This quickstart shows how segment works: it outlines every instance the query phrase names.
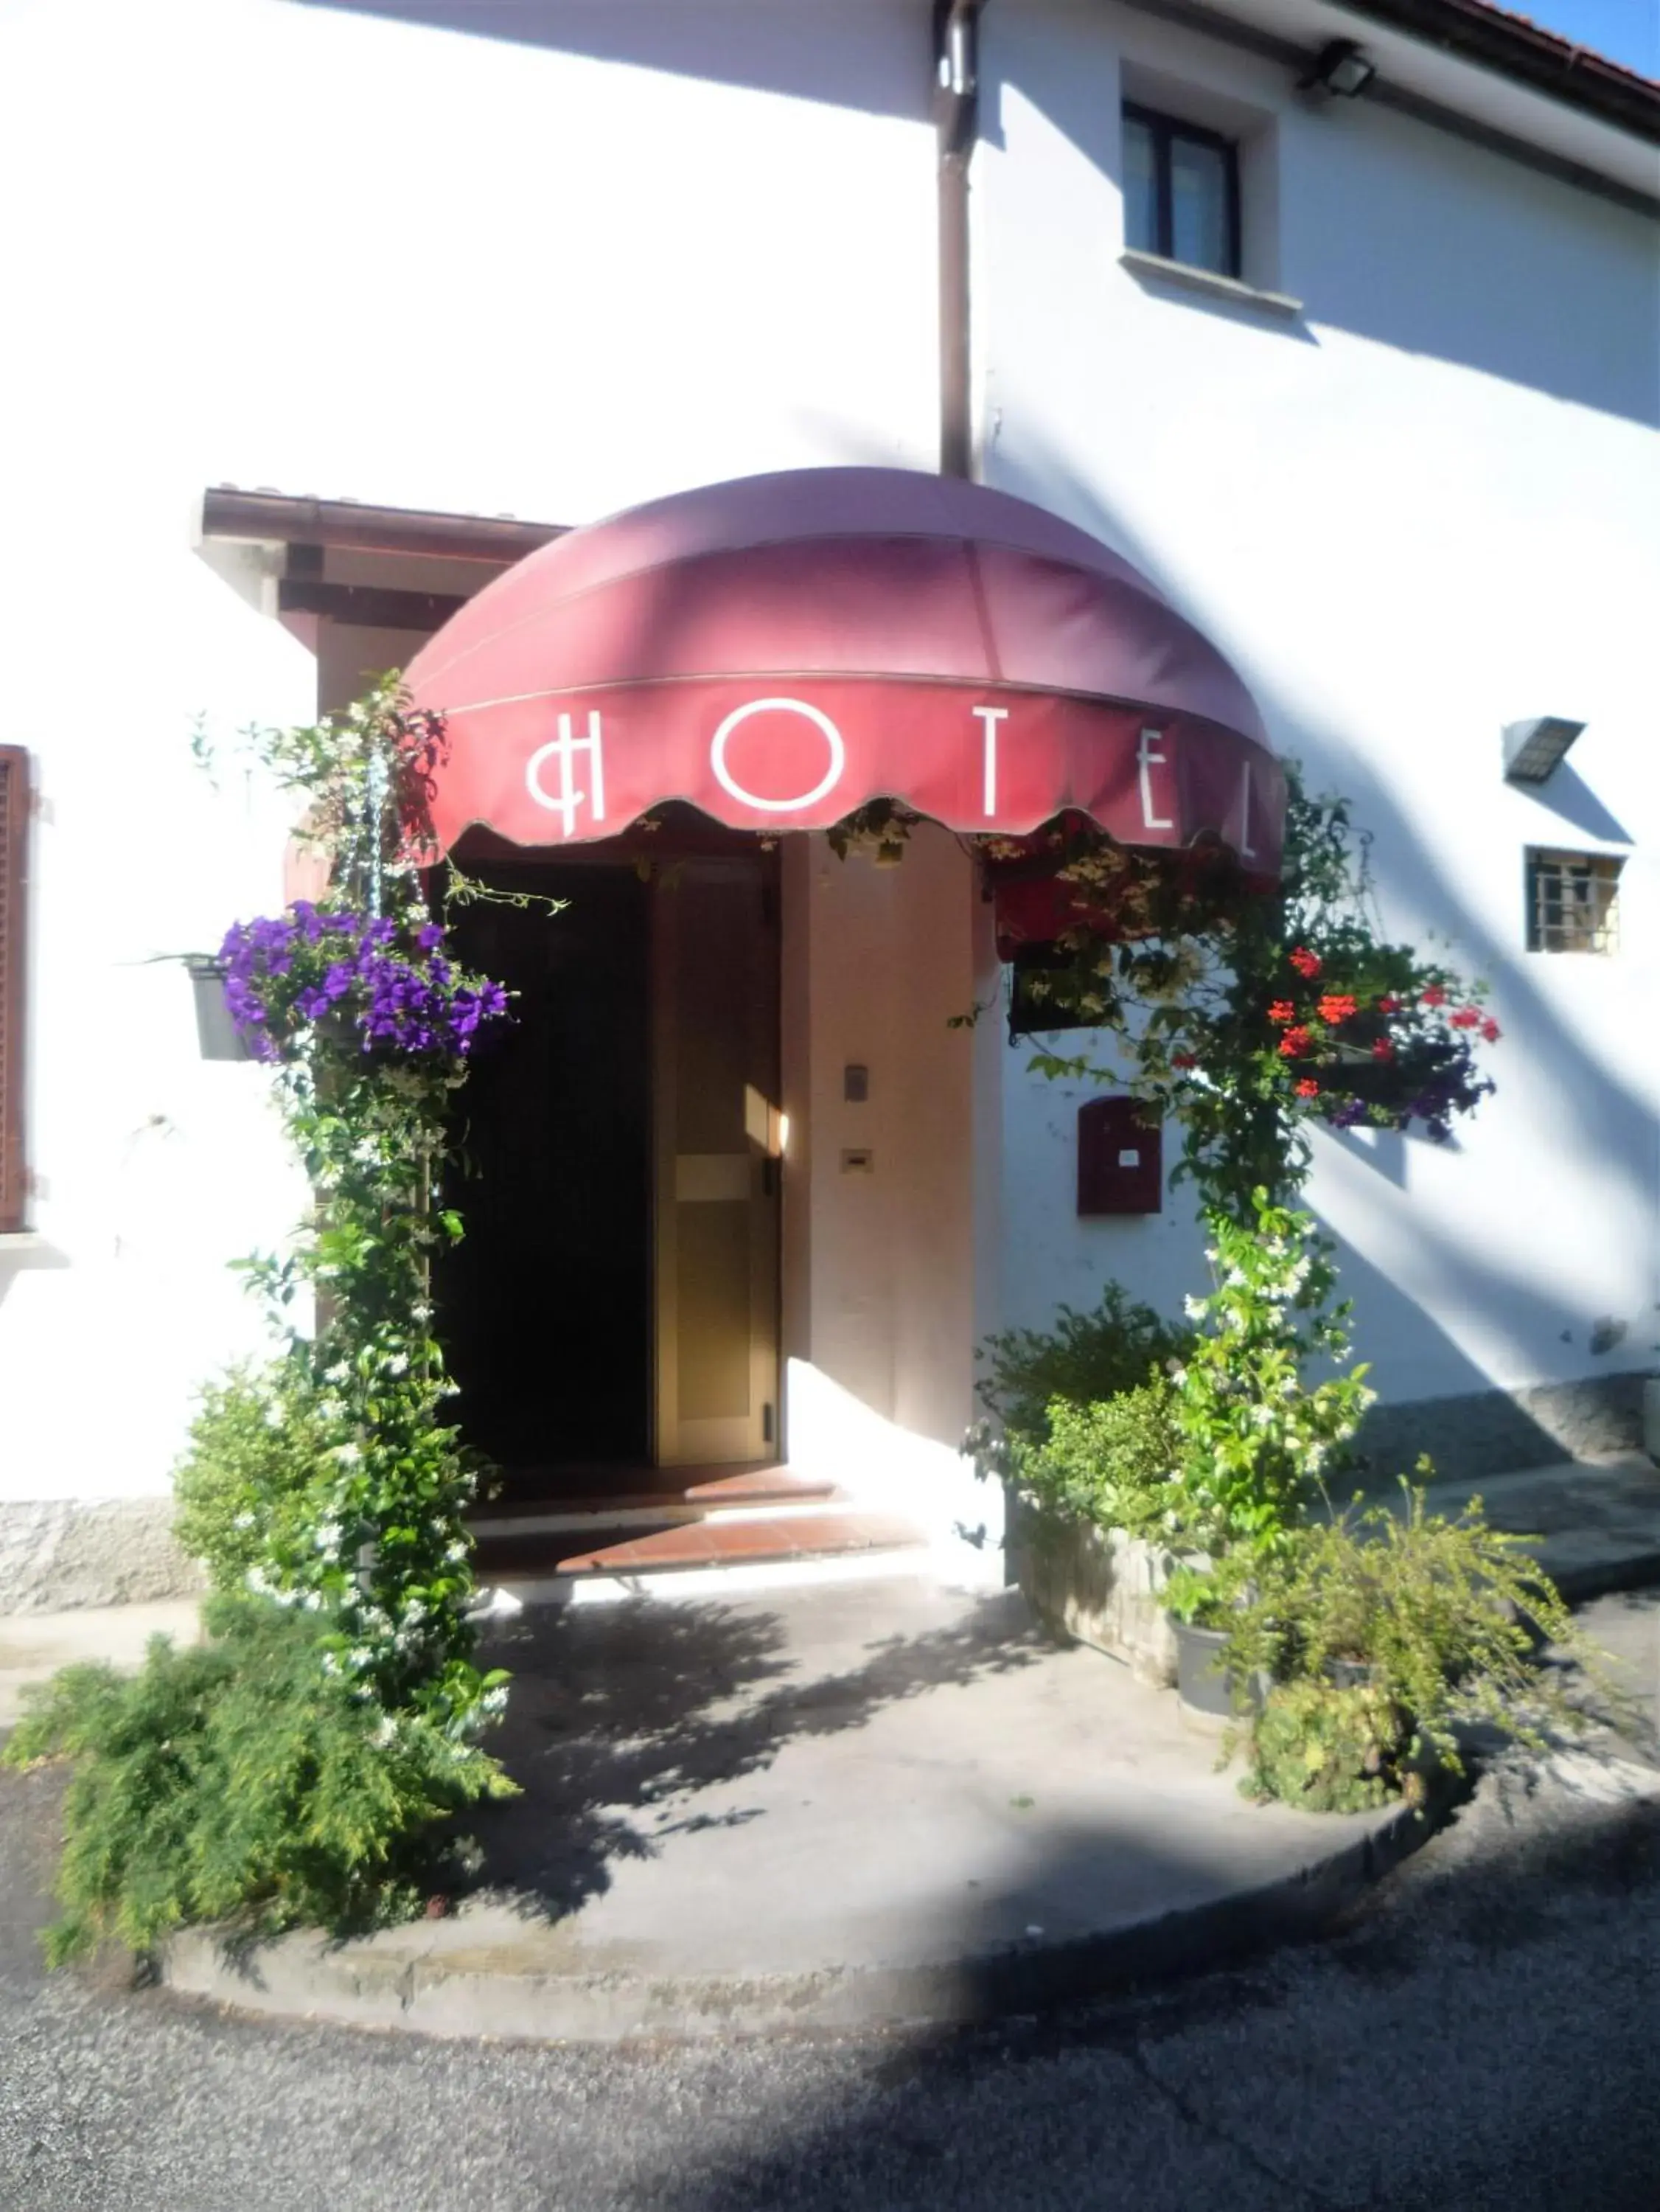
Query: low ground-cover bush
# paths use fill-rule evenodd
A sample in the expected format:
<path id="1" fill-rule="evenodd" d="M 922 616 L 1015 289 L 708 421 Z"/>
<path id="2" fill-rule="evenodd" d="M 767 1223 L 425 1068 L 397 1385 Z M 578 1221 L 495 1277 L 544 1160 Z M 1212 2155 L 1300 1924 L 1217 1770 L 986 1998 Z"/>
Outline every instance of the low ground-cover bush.
<path id="1" fill-rule="evenodd" d="M 482 1797 L 511 1791 L 493 1760 L 414 1712 L 389 1713 L 328 1668 L 330 1623 L 320 1614 L 255 1596 L 209 1599 L 203 1644 L 183 1649 L 156 1637 L 138 1674 L 125 1678 L 105 1664 L 73 1665 L 42 1687 L 0 1754 L 13 1767 L 62 1758 L 72 1766 L 57 1891 L 63 1914 L 46 1938 L 54 1964 L 113 1940 L 143 1952 L 185 1924 L 215 1921 L 251 1937 L 302 1923 L 348 1934 L 412 1915 L 464 1854 L 454 1818 Z"/>

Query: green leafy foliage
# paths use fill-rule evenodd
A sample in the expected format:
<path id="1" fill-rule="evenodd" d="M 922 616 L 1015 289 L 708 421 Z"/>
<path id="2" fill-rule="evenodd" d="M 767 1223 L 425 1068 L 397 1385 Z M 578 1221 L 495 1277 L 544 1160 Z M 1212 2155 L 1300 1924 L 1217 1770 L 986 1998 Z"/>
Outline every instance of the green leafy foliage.
<path id="1" fill-rule="evenodd" d="M 1337 1365 L 1348 1358 L 1348 1305 L 1331 1304 L 1336 1280 L 1330 1242 L 1318 1235 L 1312 1218 L 1275 1204 L 1262 1187 L 1252 1192 L 1248 1225 L 1216 1209 L 1208 1215 L 1214 1288 L 1208 1296 L 1190 1297 L 1187 1311 L 1198 1328 L 1187 1362 L 1178 1376 L 1172 1413 L 1181 1440 L 1177 1522 L 1188 1548 L 1212 1559 L 1237 1554 L 1254 1562 L 1286 1546 L 1326 1476 L 1337 1468 L 1373 1395 L 1365 1385 L 1365 1364 L 1310 1386 L 1304 1370 L 1318 1357 Z M 1170 1608 L 1184 1619 L 1220 1620 L 1225 1612 L 1223 1595 L 1203 1571 L 1173 1577 Z"/>
<path id="2" fill-rule="evenodd" d="M 1103 1529 L 1122 1528 L 1133 1534 L 1152 1534 L 1168 1529 L 1181 1440 L 1172 1413 L 1173 1390 L 1168 1378 L 1154 1370 L 1146 1383 L 1082 1405 L 1058 1397 L 1048 1407 L 1048 1436 L 1038 1444 L 1017 1437 L 1011 1440 L 1011 1470 L 1018 1498 L 1050 1525 L 1089 1522 Z"/>
<path id="3" fill-rule="evenodd" d="M 243 1262 L 281 1348 L 266 1365 L 235 1368 L 204 1391 L 178 1474 L 179 1534 L 215 1585 L 203 1645 L 180 1651 L 158 1640 L 135 1680 L 93 1667 L 60 1674 L 7 1747 L 11 1760 L 62 1756 L 73 1763 L 53 1955 L 66 1956 L 108 1936 L 145 1948 L 188 1921 L 222 1920 L 256 1934 L 303 1920 L 344 1929 L 411 1910 L 438 1833 L 464 1805 L 510 1786 L 476 1740 L 506 1701 L 505 1676 L 476 1667 L 467 1513 L 481 1471 L 444 1413 L 452 1389 L 433 1324 L 430 1261 L 463 1228 L 440 1196 L 452 1101 L 479 1018 L 503 994 L 448 961 L 421 887 L 433 848 L 426 800 L 445 740 L 440 717 L 409 713 L 390 678 L 346 714 L 294 731 L 252 732 L 252 748 L 278 784 L 306 799 L 306 832 L 330 864 L 330 890 L 318 903 L 231 932 L 239 1019 L 257 1024 L 279 1109 L 314 1197 L 288 1250 Z"/>
<path id="4" fill-rule="evenodd" d="M 1371 887 L 1367 837 L 1355 828 L 1347 800 L 1306 793 L 1295 763 L 1287 763 L 1287 818 L 1280 885 L 1267 893 L 1222 856 L 1172 866 L 1166 857 L 1127 850 L 1090 826 L 1072 822 L 1050 829 L 1047 866 L 1068 894 L 1072 917 L 1052 950 L 1058 963 L 1030 981 L 1061 1012 L 1111 1034 L 1113 1067 L 1103 1067 L 1091 1053 L 1039 1052 L 1031 1066 L 1051 1078 L 1118 1084 L 1183 1126 L 1182 1156 L 1172 1180 L 1191 1179 L 1205 1209 L 1248 1221 L 1251 1191 L 1263 1187 L 1284 1203 L 1303 1185 L 1311 1161 L 1309 1124 L 1415 1127 L 1440 1139 L 1494 1087 L 1477 1066 L 1477 1048 L 1498 1042 L 1499 1025 L 1483 1012 L 1484 988 L 1382 933 Z M 982 841 L 990 862 L 1030 868 L 1032 842 Z"/>
<path id="5" fill-rule="evenodd" d="M 216 1921 L 251 1937 L 303 1922 L 348 1934 L 411 1915 L 446 1874 L 445 1854 L 455 1855 L 454 1817 L 482 1798 L 512 1790 L 494 1761 L 415 1711 L 391 1712 L 349 1683 L 333 1660 L 333 1625 L 326 1615 L 245 1595 L 209 1601 L 203 1644 L 182 1649 L 156 1637 L 136 1676 L 91 1663 L 68 1668 L 39 1690 L 0 1756 L 13 1767 L 63 1758 L 73 1769 L 65 1808 L 67 1843 L 56 1881 L 63 1916 L 47 1936 L 54 1964 L 112 1939 L 143 1952 L 185 1923 Z"/>
<path id="6" fill-rule="evenodd" d="M 1403 1793 L 1418 1802 L 1423 1790 L 1421 1776 L 1401 1766 L 1409 1732 L 1400 1712 L 1385 1692 L 1369 1685 L 1338 1687 L 1329 1682 L 1299 1680 L 1271 1687 L 1251 1729 L 1248 1772 L 1239 1781 L 1240 1792 L 1259 1802 L 1275 1799 L 1307 1812 L 1349 1813 L 1372 1809 Z"/>
<path id="7" fill-rule="evenodd" d="M 1163 1319 L 1150 1305 L 1132 1298 L 1123 1285 L 1108 1282 L 1096 1307 L 1086 1313 L 1062 1304 L 1049 1330 L 1014 1329 L 991 1335 L 977 1355 L 983 1369 L 977 1383 L 978 1399 L 1007 1435 L 1040 1443 L 1049 1432 L 1050 1409 L 1057 1400 L 1081 1407 L 1144 1386 L 1151 1371 L 1182 1359 L 1190 1342 L 1191 1330 Z"/>
<path id="8" fill-rule="evenodd" d="M 1403 1716 L 1412 1752 L 1460 1772 L 1459 1729 L 1479 1722 L 1535 1750 L 1545 1748 L 1549 1729 L 1582 1726 L 1580 1711 L 1569 1702 L 1560 1675 L 1536 1663 L 1542 1640 L 1576 1662 L 1609 1711 L 1621 1711 L 1626 1702 L 1554 1587 L 1525 1549 L 1531 1539 L 1492 1528 L 1477 1498 L 1455 1517 L 1427 1511 L 1423 1491 L 1403 1480 L 1402 1510 L 1380 1505 L 1308 1522 L 1258 1564 L 1254 1589 L 1229 1617 L 1228 1664 L 1243 1673 L 1263 1669 L 1282 1684 L 1329 1685 L 1336 1662 L 1364 1665 L 1379 1697 Z M 1433 1470 L 1420 1461 L 1421 1478 Z"/>
<path id="9" fill-rule="evenodd" d="M 184 1550 L 206 1565 L 213 1588 L 228 1592 L 244 1589 L 249 1574 L 275 1549 L 287 1551 L 305 1542 L 311 1519 L 312 1486 L 326 1470 L 334 1434 L 318 1408 L 309 1357 L 289 1354 L 261 1366 L 242 1362 L 203 1390 L 186 1452 L 174 1472 L 175 1534 Z"/>
<path id="10" fill-rule="evenodd" d="M 373 962 L 376 931 L 391 931 L 472 1006 L 494 988 L 449 963 L 421 889 L 433 844 L 427 809 L 432 771 L 447 744 L 440 717 L 409 712 L 391 678 L 344 714 L 300 729 L 252 733 L 251 744 L 270 774 L 306 800 L 306 834 L 330 864 L 330 889 L 313 908 L 294 909 L 299 932 L 270 929 L 265 976 L 276 1103 L 315 1199 L 286 1256 L 261 1255 L 245 1264 L 282 1349 L 260 1378 L 244 1373 L 206 1403 L 184 1473 L 194 1547 L 255 1593 L 318 1611 L 330 1621 L 336 1663 L 387 1711 L 418 1711 L 459 1741 L 482 1728 L 495 1708 L 473 1662 L 471 1553 L 463 1522 L 482 1470 L 444 1414 L 453 1389 L 433 1324 L 432 1255 L 461 1237 L 463 1223 L 440 1196 L 453 1097 L 467 1076 L 466 1044 L 455 1024 L 422 1023 L 407 1048 L 377 1042 L 379 1030 L 318 1014 L 274 1021 L 277 1001 L 303 1008 L 327 995 L 294 949 L 302 941 Z M 265 1418 L 290 1448 L 258 1445 L 257 1396 L 265 1389 Z"/>

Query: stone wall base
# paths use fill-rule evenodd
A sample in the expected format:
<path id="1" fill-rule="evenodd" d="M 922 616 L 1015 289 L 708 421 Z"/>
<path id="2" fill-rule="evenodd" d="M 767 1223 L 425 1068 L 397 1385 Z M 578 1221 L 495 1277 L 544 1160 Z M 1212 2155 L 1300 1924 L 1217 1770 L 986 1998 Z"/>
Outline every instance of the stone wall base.
<path id="1" fill-rule="evenodd" d="M 1160 1603 L 1167 1560 L 1163 1551 L 1118 1530 L 1107 1534 L 1091 1525 L 1081 1525 L 1026 1532 L 1015 1556 L 1020 1587 L 1040 1617 L 1065 1636 L 1124 1661 L 1138 1680 L 1162 1688 L 1176 1680 L 1175 1632 Z"/>
<path id="2" fill-rule="evenodd" d="M 0 1615 L 144 1602 L 195 1595 L 205 1585 L 201 1568 L 181 1551 L 173 1534 L 173 1502 L 169 1496 L 94 1503 L 72 1500 L 0 1502 Z"/>
<path id="3" fill-rule="evenodd" d="M 1356 1441 L 1368 1463 L 1364 1480 L 1368 1489 L 1387 1490 L 1400 1474 L 1412 1474 L 1420 1453 L 1433 1460 L 1437 1479 L 1475 1481 L 1578 1458 L 1641 1449 L 1644 1376 L 1636 1373 L 1619 1373 L 1570 1382 L 1374 1406 L 1367 1413 Z"/>

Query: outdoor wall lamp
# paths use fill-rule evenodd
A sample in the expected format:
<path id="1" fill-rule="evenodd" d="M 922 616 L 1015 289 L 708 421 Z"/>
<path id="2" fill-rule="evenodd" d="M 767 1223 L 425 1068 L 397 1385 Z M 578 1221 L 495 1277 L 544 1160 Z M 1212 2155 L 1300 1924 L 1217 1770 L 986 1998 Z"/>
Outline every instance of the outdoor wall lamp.
<path id="1" fill-rule="evenodd" d="M 1503 736 L 1504 776 L 1512 784 L 1536 787 L 1546 782 L 1585 726 L 1584 723 L 1553 715 L 1524 720 L 1505 726 Z"/>
<path id="2" fill-rule="evenodd" d="M 1300 81 L 1299 90 L 1321 90 L 1335 97 L 1353 98 L 1363 92 L 1377 75 L 1376 66 L 1355 41 L 1340 39 L 1330 41 L 1314 58 L 1307 75 Z"/>

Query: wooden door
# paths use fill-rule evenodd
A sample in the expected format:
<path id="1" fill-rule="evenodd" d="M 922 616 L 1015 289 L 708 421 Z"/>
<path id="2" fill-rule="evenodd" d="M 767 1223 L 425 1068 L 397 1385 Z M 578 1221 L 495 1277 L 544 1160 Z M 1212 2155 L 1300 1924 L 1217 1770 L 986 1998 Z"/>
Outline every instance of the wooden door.
<path id="1" fill-rule="evenodd" d="M 770 854 L 670 860 L 657 872 L 654 921 L 654 1048 L 656 1312 L 656 1455 L 659 1465 L 706 1465 L 770 1459 L 779 1451 L 779 1158 L 783 1132 L 779 1111 L 779 957 L 775 872 Z"/>

